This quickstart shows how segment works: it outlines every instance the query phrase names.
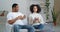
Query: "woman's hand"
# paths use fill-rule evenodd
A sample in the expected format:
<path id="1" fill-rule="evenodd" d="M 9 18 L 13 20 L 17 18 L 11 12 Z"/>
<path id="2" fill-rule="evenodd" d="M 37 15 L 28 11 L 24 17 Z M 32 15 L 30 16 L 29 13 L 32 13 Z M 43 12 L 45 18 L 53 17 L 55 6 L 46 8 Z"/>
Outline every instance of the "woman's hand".
<path id="1" fill-rule="evenodd" d="M 39 18 L 35 18 L 34 21 L 34 23 L 40 23 L 40 19 Z"/>

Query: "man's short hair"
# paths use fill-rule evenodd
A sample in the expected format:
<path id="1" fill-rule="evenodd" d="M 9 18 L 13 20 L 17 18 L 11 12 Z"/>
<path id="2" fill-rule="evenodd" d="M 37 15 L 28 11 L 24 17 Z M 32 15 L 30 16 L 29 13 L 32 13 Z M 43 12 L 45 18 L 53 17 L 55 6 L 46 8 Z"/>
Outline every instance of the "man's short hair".
<path id="1" fill-rule="evenodd" d="M 12 8 L 16 7 L 18 4 L 14 3 L 12 6 Z"/>

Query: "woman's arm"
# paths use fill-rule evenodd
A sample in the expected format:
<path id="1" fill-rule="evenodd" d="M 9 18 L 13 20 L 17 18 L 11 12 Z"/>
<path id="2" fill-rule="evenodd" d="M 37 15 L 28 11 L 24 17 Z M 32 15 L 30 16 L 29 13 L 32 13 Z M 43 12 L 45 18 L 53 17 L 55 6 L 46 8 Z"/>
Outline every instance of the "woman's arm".
<path id="1" fill-rule="evenodd" d="M 28 22 L 29 20 L 28 24 L 31 25 L 33 24 L 33 20 L 32 17 L 28 17 Z"/>
<path id="2" fill-rule="evenodd" d="M 40 16 L 41 20 L 41 23 L 44 24 L 45 22 L 42 16 Z"/>

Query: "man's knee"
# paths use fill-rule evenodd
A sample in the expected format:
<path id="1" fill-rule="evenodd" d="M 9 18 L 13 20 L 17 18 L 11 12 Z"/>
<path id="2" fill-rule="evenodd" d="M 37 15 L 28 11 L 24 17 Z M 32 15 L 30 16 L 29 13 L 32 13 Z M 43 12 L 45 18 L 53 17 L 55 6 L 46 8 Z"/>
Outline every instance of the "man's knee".
<path id="1" fill-rule="evenodd" d="M 13 28 L 19 28 L 19 25 L 13 25 Z"/>

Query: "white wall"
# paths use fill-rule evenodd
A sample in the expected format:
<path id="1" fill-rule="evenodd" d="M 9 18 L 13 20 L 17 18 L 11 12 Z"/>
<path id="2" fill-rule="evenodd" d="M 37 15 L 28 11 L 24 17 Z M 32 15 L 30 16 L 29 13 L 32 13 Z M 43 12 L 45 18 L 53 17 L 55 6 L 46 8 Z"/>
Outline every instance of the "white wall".
<path id="1" fill-rule="evenodd" d="M 9 0 L 0 0 L 0 11 L 3 10 L 5 10 L 10 11 L 11 9 L 11 5 L 9 4 L 11 4 Z"/>

